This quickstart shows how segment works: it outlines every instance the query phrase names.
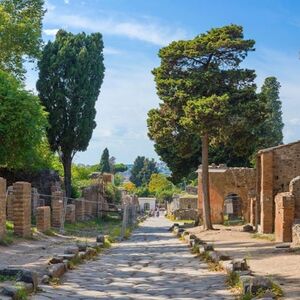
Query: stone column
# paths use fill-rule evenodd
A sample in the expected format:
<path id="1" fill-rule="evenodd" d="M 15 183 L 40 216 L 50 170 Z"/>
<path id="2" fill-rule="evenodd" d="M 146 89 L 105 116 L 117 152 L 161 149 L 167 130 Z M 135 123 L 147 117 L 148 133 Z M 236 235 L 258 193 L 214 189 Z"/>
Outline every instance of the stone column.
<path id="1" fill-rule="evenodd" d="M 36 188 L 32 188 L 32 215 L 35 216 L 36 216 L 36 210 L 38 206 L 39 198 L 39 194 L 37 189 Z"/>
<path id="2" fill-rule="evenodd" d="M 85 217 L 85 202 L 83 198 L 80 198 L 75 200 L 75 217 L 76 221 L 84 221 Z"/>
<path id="3" fill-rule="evenodd" d="M 251 197 L 250 200 L 250 224 L 253 226 L 255 226 L 256 222 L 256 199 L 255 197 Z"/>
<path id="4" fill-rule="evenodd" d="M 1 239 L 5 236 L 6 230 L 6 181 L 5 179 L 0 177 L 0 239 Z"/>
<path id="5" fill-rule="evenodd" d="M 62 223 L 64 210 L 63 209 L 63 193 L 60 191 L 55 191 L 52 193 L 51 202 L 51 207 L 52 211 L 51 216 L 51 221 L 52 227 L 59 228 L 61 227 Z"/>
<path id="6" fill-rule="evenodd" d="M 24 237 L 31 237 L 31 184 L 26 182 L 17 182 L 13 184 L 13 193 L 14 197 L 13 202 L 13 213 L 14 233 L 19 236 Z"/>
<path id="7" fill-rule="evenodd" d="M 49 206 L 41 206 L 36 209 L 36 218 L 37 230 L 41 232 L 45 232 L 51 228 L 51 210 Z"/>
<path id="8" fill-rule="evenodd" d="M 261 203 L 260 230 L 263 233 L 272 233 L 274 230 L 274 210 L 273 187 L 273 152 L 263 152 L 261 155 L 261 192 L 260 199 Z"/>
<path id="9" fill-rule="evenodd" d="M 275 200 L 276 205 L 275 218 L 275 237 L 277 242 L 292 242 L 292 228 L 294 221 L 295 204 L 294 197 L 289 191 L 285 193 L 280 193 L 276 195 Z"/>

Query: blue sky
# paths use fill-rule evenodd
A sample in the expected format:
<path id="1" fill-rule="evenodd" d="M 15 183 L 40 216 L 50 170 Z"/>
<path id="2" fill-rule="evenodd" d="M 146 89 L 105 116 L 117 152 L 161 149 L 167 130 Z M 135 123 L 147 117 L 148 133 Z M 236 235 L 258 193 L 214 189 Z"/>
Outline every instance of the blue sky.
<path id="1" fill-rule="evenodd" d="M 158 106 L 159 100 L 157 96 L 151 70 L 160 64 L 156 54 L 160 48 L 173 40 L 182 39 L 189 39 L 212 28 L 234 23 L 244 27 L 245 37 L 256 40 L 256 51 L 245 60 L 245 66 L 256 70 L 258 89 L 266 76 L 276 76 L 281 84 L 281 98 L 283 106 L 284 132 L 284 142 L 300 140 L 300 1 L 296 0 L 212 0 L 208 1 L 204 0 L 48 0 L 46 4 L 47 11 L 44 21 L 43 37 L 45 41 L 53 39 L 57 29 L 63 28 L 74 33 L 81 32 L 102 32 L 105 48 L 104 52 L 106 72 L 100 95 L 96 105 L 97 113 L 96 119 L 97 125 L 87 151 L 75 155 L 75 162 L 89 164 L 97 163 L 103 149 L 108 146 L 111 155 L 115 156 L 119 162 L 131 163 L 137 155 L 158 158 L 154 150 L 152 142 L 148 139 L 146 121 L 148 110 Z M 34 89 L 37 76 L 37 71 L 28 68 L 26 85 L 30 89 Z"/>

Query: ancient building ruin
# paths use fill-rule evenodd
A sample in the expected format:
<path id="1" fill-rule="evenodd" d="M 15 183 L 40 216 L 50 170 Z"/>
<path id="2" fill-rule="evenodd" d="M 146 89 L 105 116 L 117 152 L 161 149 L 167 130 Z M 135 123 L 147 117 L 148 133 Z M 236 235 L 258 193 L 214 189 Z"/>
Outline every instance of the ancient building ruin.
<path id="1" fill-rule="evenodd" d="M 293 224 L 299 222 L 300 218 L 300 141 L 296 142 L 259 151 L 257 157 L 257 181 L 256 202 L 259 203 L 255 207 L 257 217 L 258 228 L 261 233 L 272 233 L 275 231 L 277 241 L 292 241 L 292 230 Z"/>
<path id="2" fill-rule="evenodd" d="M 167 204 L 167 213 L 168 215 L 173 217 L 177 220 L 196 220 L 198 216 L 198 199 L 197 195 L 187 194 L 183 194 L 185 195 L 174 195 L 172 201 L 168 203 Z"/>
<path id="3" fill-rule="evenodd" d="M 255 168 L 228 168 L 224 165 L 217 166 L 213 165 L 209 167 L 209 187 L 212 223 L 224 223 L 224 215 L 231 215 L 229 216 L 239 218 L 247 222 L 250 220 L 250 198 L 255 194 L 256 178 Z M 201 166 L 198 170 L 198 204 L 200 216 L 203 214 L 202 187 L 202 169 Z"/>

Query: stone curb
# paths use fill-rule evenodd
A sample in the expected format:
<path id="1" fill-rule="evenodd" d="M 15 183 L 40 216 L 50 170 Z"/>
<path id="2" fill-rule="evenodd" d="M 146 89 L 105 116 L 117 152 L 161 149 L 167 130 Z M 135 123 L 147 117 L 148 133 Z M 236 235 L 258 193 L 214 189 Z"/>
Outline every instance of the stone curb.
<path id="1" fill-rule="evenodd" d="M 266 295 L 260 300 L 267 300 L 276 299 L 276 297 L 271 290 L 273 282 L 269 278 L 262 276 L 254 276 L 247 263 L 246 258 L 238 259 L 233 259 L 229 256 L 220 252 L 215 250 L 212 244 L 209 244 L 197 237 L 193 234 L 191 234 L 181 226 L 179 224 L 175 224 L 168 230 L 173 232 L 176 236 L 180 238 L 184 241 L 192 248 L 201 255 L 207 255 L 209 259 L 218 264 L 229 274 L 233 272 L 237 273 L 239 277 L 239 281 L 241 285 L 243 296 L 249 292 L 254 294 L 262 290 L 266 290 Z M 257 297 L 252 299 L 258 299 Z"/>

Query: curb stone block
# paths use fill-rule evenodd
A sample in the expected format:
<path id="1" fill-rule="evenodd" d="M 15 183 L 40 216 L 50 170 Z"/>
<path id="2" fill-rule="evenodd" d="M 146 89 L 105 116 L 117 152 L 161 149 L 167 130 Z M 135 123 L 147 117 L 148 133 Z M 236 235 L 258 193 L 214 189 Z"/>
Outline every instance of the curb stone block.
<path id="1" fill-rule="evenodd" d="M 233 270 L 236 271 L 247 271 L 249 269 L 247 264 L 246 259 L 242 258 L 244 259 L 234 259 L 232 260 Z"/>
<path id="2" fill-rule="evenodd" d="M 73 246 L 69 247 L 64 250 L 64 254 L 74 254 L 76 256 L 78 254 L 79 250 L 80 249 L 76 246 Z"/>
<path id="3" fill-rule="evenodd" d="M 204 251 L 214 251 L 214 248 L 212 244 L 204 244 L 203 247 L 204 247 Z"/>
<path id="4" fill-rule="evenodd" d="M 52 278 L 58 278 L 62 276 L 66 271 L 67 270 L 66 267 L 65 263 L 59 263 L 57 264 L 51 265 L 48 269 L 49 276 Z"/>
<path id="5" fill-rule="evenodd" d="M 247 275 L 245 276 L 240 276 L 240 280 L 242 287 L 243 294 L 249 293 L 256 294 L 260 291 L 266 291 L 272 288 L 272 284 L 271 280 L 265 277 L 261 276 L 255 276 L 257 277 Z"/>

